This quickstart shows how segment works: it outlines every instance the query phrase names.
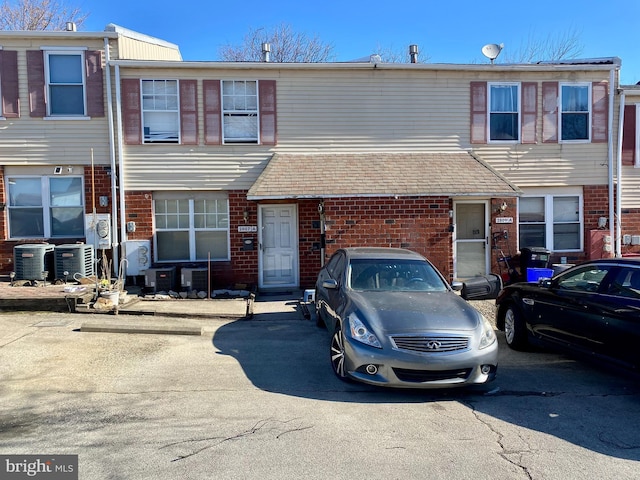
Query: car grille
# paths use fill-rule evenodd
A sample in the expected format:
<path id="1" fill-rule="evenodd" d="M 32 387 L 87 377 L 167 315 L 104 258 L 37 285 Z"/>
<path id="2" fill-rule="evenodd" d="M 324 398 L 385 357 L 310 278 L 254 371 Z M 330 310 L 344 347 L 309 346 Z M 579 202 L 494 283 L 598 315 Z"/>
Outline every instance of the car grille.
<path id="1" fill-rule="evenodd" d="M 430 353 L 441 353 L 458 352 L 469 348 L 469 337 L 455 336 L 424 336 L 404 335 L 402 336 L 392 336 L 391 338 L 394 344 L 397 349 L 415 352 Z"/>
<path id="2" fill-rule="evenodd" d="M 397 368 L 393 368 L 393 372 L 400 381 L 419 383 L 459 379 L 463 380 L 468 378 L 472 371 L 471 368 L 456 370 L 433 371 L 427 370 L 414 370 Z"/>

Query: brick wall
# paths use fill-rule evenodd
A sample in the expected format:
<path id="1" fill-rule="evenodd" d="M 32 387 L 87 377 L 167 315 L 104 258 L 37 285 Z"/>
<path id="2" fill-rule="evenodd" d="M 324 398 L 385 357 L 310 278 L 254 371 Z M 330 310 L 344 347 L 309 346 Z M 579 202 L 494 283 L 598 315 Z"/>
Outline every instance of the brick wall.
<path id="1" fill-rule="evenodd" d="M 85 191 L 85 210 L 86 214 L 92 214 L 95 203 L 96 213 L 111 213 L 111 184 L 110 169 L 105 166 L 98 166 L 94 167 L 93 175 L 90 166 L 85 166 L 83 171 Z M 0 274 L 6 275 L 14 269 L 13 262 L 13 250 L 16 245 L 29 244 L 48 243 L 58 245 L 85 241 L 85 237 L 79 238 L 72 238 L 42 239 L 32 239 L 13 241 L 4 241 L 0 242 Z M 0 212 L 0 233 L 2 239 L 8 238 L 9 234 L 8 228 L 7 209 Z M 4 167 L 0 167 L 0 202 L 4 203 L 8 203 L 7 193 L 5 191 L 5 184 Z M 99 204 L 99 200 L 100 196 L 106 196 L 109 200 L 109 204 L 103 208 Z"/>
<path id="2" fill-rule="evenodd" d="M 371 197 L 362 198 L 328 199 L 324 201 L 326 224 L 326 259 L 340 247 L 361 246 L 396 247 L 410 249 L 425 256 L 450 280 L 452 275 L 453 265 L 449 211 L 453 207 L 448 197 L 403 197 L 397 198 Z"/>

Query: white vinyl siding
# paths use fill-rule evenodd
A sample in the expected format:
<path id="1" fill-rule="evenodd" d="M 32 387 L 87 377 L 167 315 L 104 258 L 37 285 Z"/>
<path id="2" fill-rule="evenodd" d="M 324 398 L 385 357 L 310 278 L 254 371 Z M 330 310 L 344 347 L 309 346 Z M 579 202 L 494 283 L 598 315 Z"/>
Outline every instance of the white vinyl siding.
<path id="1" fill-rule="evenodd" d="M 409 71 L 316 68 L 305 70 L 298 70 L 246 70 L 246 77 L 278 81 L 277 148 L 260 144 L 202 145 L 202 138 L 200 148 L 176 149 L 174 145 L 160 145 L 152 149 L 137 145 L 127 145 L 126 185 L 128 189 L 165 191 L 209 189 L 221 191 L 247 189 L 251 187 L 275 151 L 285 154 L 330 151 L 334 153 L 417 152 L 435 153 L 457 152 L 472 148 L 475 154 L 520 187 L 584 185 L 607 185 L 607 143 L 530 143 L 495 142 L 471 145 L 469 129 L 470 113 L 469 72 Z M 219 70 L 166 69 L 153 73 L 166 78 L 194 79 L 213 78 L 234 81 L 238 72 Z M 513 72 L 513 83 L 533 82 L 539 85 L 550 77 L 549 71 L 531 73 Z M 580 82 L 608 80 L 608 72 L 576 72 L 575 77 Z M 538 93 L 537 133 L 542 131 L 542 96 Z M 175 169 L 157 169 L 157 162 L 160 157 Z M 502 83 L 504 75 L 487 76 L 488 82 Z M 198 96 L 198 109 L 201 119 L 204 111 L 203 95 Z M 140 73 L 124 71 L 132 78 Z M 204 121 L 200 121 L 201 134 Z"/>

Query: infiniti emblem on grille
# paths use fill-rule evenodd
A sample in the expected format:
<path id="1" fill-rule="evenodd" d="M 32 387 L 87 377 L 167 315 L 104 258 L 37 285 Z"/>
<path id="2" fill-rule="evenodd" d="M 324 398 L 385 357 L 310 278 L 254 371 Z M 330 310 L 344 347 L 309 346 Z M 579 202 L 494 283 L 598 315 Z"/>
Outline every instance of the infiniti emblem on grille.
<path id="1" fill-rule="evenodd" d="M 441 347 L 441 343 L 437 341 L 428 341 L 426 345 L 427 348 L 431 350 L 436 350 L 440 348 Z"/>

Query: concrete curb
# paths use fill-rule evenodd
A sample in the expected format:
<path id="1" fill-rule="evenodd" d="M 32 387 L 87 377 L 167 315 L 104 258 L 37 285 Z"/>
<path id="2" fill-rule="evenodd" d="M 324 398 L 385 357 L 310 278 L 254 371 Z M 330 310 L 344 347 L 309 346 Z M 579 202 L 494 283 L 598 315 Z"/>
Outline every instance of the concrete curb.
<path id="1" fill-rule="evenodd" d="M 203 328 L 195 326 L 160 325 L 137 325 L 110 323 L 89 323 L 81 325 L 80 330 L 82 332 L 120 333 L 155 334 L 188 335 L 202 335 Z"/>

